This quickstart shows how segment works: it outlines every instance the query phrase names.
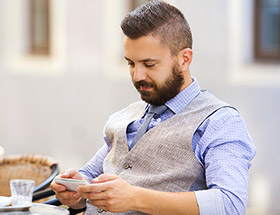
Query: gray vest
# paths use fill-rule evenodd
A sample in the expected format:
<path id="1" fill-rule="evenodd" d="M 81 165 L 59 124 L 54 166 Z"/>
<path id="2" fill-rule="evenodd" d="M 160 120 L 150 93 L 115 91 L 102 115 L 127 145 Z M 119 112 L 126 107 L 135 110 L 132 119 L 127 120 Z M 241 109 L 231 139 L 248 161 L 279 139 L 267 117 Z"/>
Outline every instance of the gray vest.
<path id="1" fill-rule="evenodd" d="M 195 156 L 192 146 L 192 141 L 193 135 L 201 123 L 209 116 L 220 108 L 228 105 L 218 99 L 208 91 L 203 91 L 188 105 L 179 113 L 161 123 L 148 131 L 129 152 L 126 137 L 126 130 L 128 125 L 135 120 L 143 116 L 146 103 L 142 102 L 137 102 L 130 105 L 116 118 L 114 114 L 108 121 L 105 132 L 108 140 L 111 145 L 111 150 L 105 159 L 103 166 L 105 174 L 117 174 L 122 178 L 132 185 L 138 186 L 155 190 L 171 192 L 181 192 L 193 190 L 201 190 L 206 189 L 206 186 L 203 168 Z M 86 214 L 100 214 L 101 210 L 88 203 Z M 136 211 L 129 211 L 121 214 L 144 214 Z M 103 211 L 102 214 L 114 214 L 112 213 Z"/>

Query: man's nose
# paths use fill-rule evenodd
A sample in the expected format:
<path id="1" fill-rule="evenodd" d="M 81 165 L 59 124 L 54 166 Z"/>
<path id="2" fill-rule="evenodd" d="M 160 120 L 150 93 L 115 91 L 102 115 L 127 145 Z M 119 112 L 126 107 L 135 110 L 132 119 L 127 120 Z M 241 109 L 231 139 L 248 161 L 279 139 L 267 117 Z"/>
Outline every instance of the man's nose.
<path id="1" fill-rule="evenodd" d="M 145 80 L 146 78 L 146 73 L 145 68 L 144 68 L 140 66 L 135 66 L 133 74 L 133 77 L 134 81 L 139 82 L 137 81 Z"/>

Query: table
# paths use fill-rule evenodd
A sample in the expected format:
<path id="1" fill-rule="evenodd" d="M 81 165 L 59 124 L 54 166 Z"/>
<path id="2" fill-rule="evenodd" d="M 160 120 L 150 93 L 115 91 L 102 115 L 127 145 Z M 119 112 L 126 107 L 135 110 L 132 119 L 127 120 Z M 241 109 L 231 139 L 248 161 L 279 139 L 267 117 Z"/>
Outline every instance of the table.
<path id="1" fill-rule="evenodd" d="M 14 210 L 0 212 L 1 215 L 69 215 L 69 211 L 68 210 L 57 206 L 45 204 L 37 203 L 33 203 L 33 204 L 30 208 L 26 208 L 22 211 L 12 211 Z"/>

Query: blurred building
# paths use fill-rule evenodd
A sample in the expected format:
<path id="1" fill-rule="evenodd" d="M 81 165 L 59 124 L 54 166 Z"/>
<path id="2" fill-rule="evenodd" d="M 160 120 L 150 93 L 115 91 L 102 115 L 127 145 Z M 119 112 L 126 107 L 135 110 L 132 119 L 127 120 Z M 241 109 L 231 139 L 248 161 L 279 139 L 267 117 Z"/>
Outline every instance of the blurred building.
<path id="1" fill-rule="evenodd" d="M 127 0 L 0 0 L 0 138 L 0 145 L 5 149 L 5 154 L 34 153 L 50 155 L 58 161 L 62 169 L 70 167 L 78 168 L 90 159 L 103 143 L 102 137 L 103 127 L 109 115 L 139 98 L 138 94 L 131 83 L 126 63 L 123 57 L 122 36 L 119 24 L 125 14 L 143 1 Z M 182 10 L 191 26 L 194 40 L 194 56 L 191 72 L 199 81 L 201 88 L 209 88 L 219 97 L 238 108 L 245 120 L 257 147 L 257 156 L 254 160 L 251 172 L 248 214 L 280 214 L 280 207 L 278 203 L 280 196 L 279 150 L 280 118 L 280 62 L 280 0 L 214 0 L 210 1 L 168 0 Z"/>

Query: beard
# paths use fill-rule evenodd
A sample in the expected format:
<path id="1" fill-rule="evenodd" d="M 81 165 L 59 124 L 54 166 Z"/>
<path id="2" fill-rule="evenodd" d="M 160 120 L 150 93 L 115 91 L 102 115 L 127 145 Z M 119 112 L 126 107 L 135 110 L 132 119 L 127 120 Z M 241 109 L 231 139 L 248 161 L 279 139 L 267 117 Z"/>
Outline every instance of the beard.
<path id="1" fill-rule="evenodd" d="M 178 64 L 175 64 L 172 68 L 172 72 L 167 78 L 164 82 L 163 84 L 156 84 L 155 82 L 151 82 L 141 81 L 137 82 L 133 81 L 133 84 L 140 94 L 142 99 L 143 100 L 148 103 L 154 105 L 162 105 L 166 102 L 174 97 L 179 93 L 184 82 L 183 72 L 180 70 Z M 140 86 L 145 87 L 151 87 L 154 88 L 150 91 L 145 91 L 141 90 Z"/>

